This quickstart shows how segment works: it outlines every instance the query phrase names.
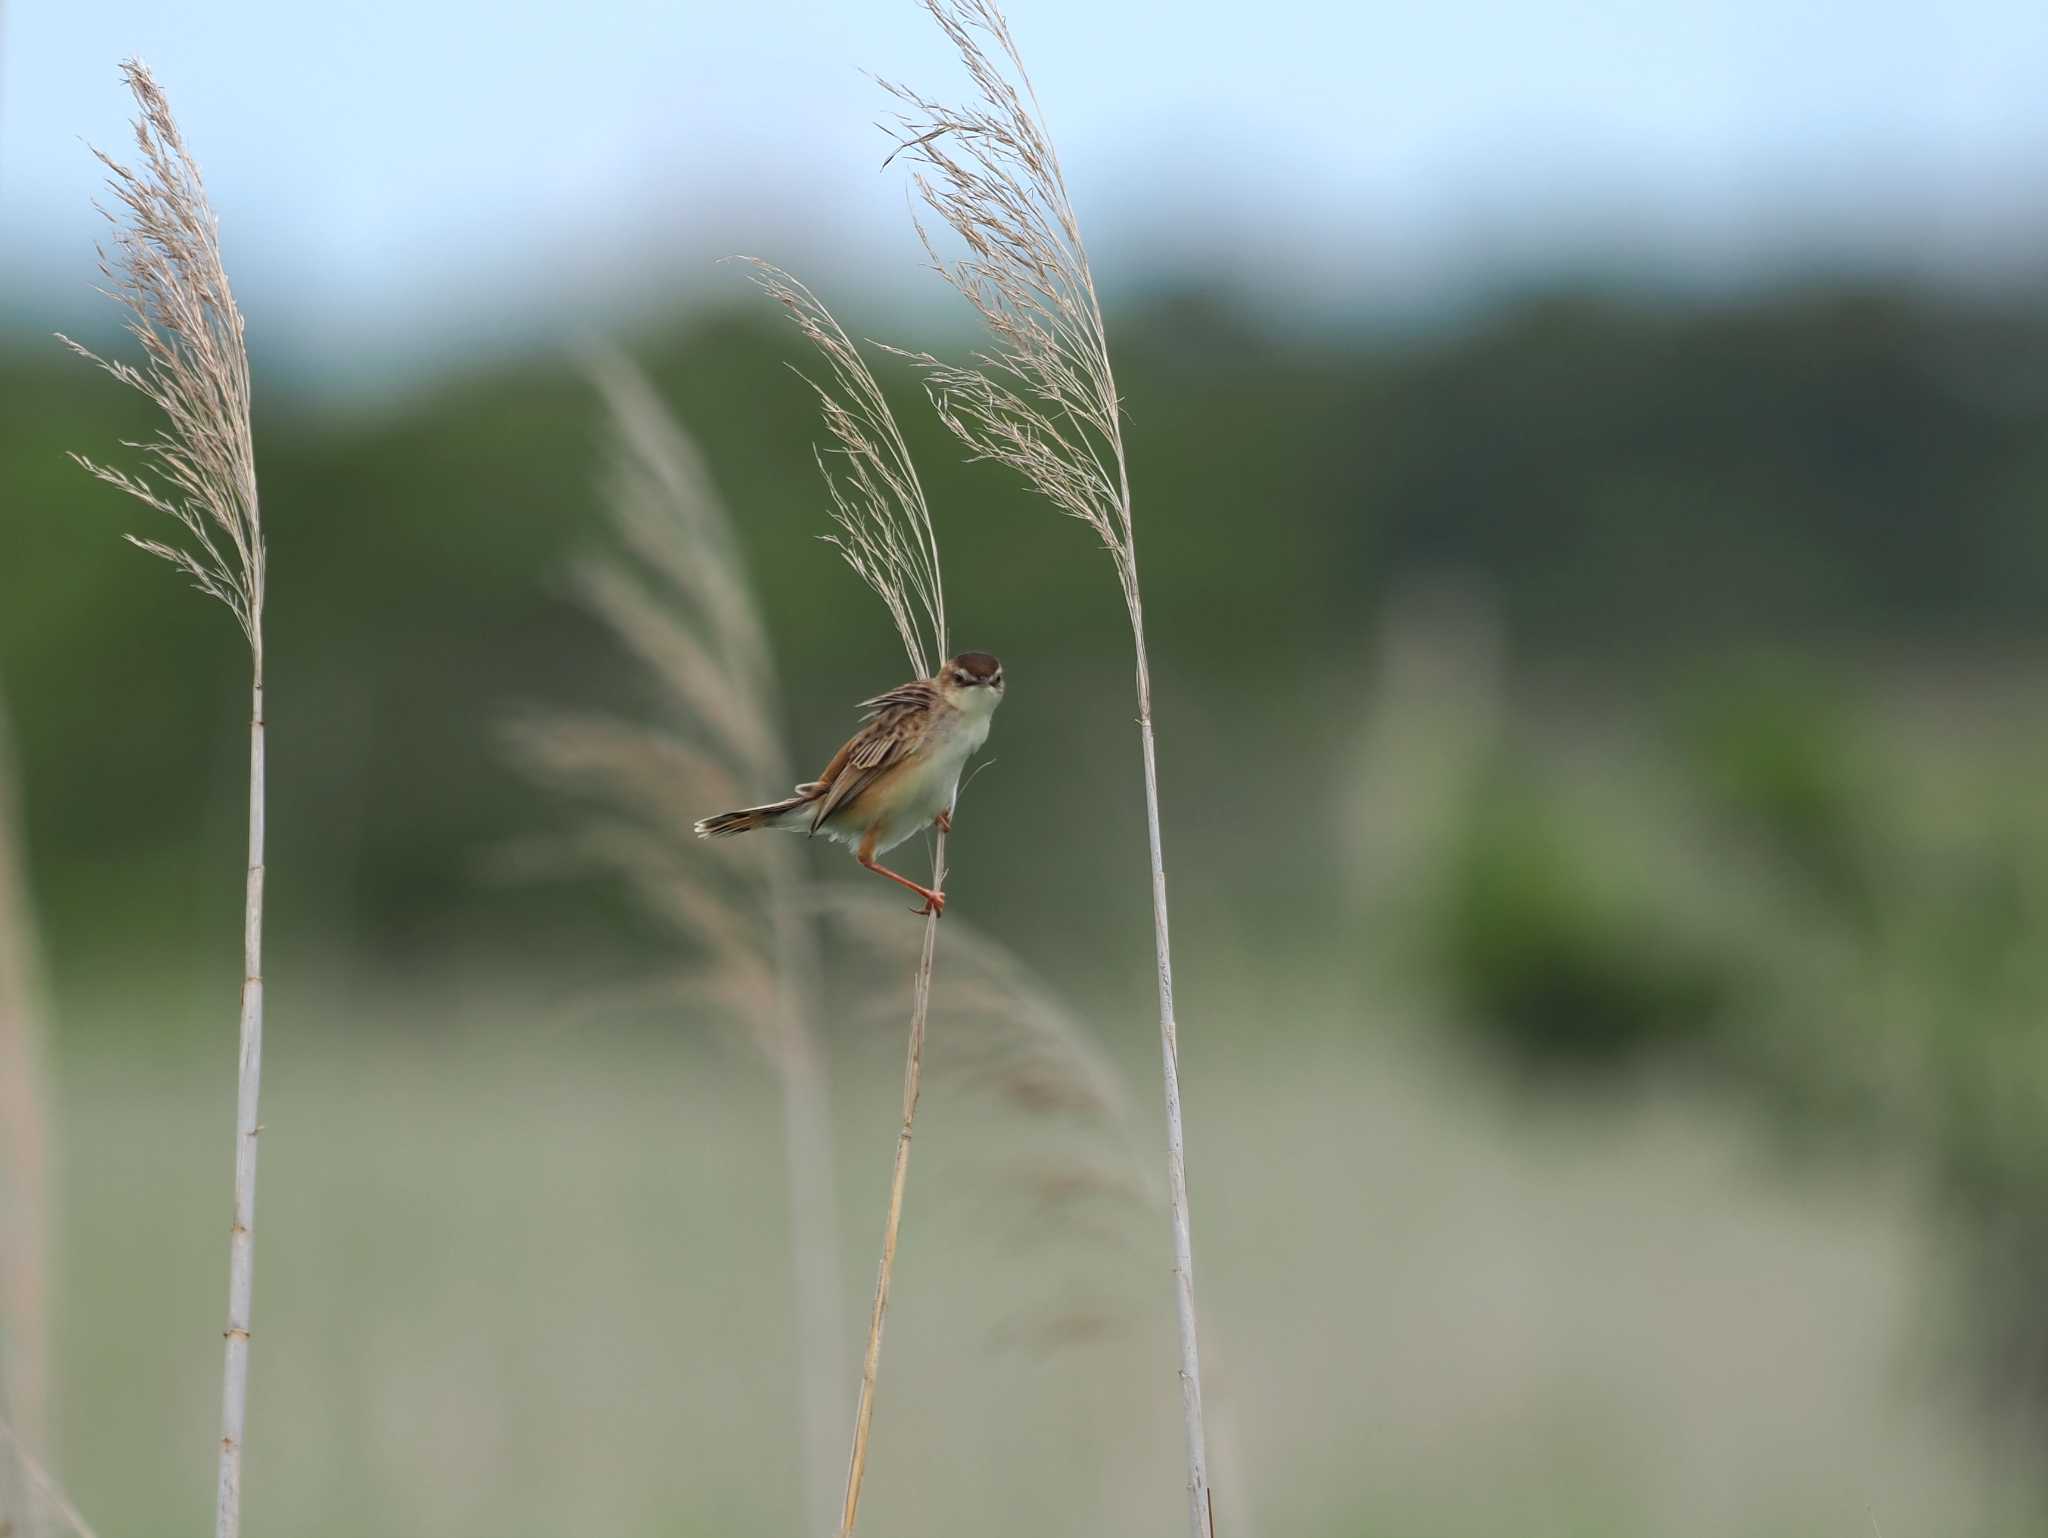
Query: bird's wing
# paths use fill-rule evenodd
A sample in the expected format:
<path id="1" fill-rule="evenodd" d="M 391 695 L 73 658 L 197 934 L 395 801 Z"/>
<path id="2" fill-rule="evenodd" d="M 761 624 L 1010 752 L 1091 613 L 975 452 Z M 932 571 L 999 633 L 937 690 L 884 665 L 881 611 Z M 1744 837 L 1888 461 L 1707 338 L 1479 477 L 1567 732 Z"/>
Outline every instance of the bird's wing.
<path id="1" fill-rule="evenodd" d="M 810 824 L 814 834 L 834 812 L 854 799 L 886 771 L 919 751 L 928 735 L 940 701 L 937 690 L 926 681 L 917 680 L 862 703 L 870 719 L 839 751 L 814 784 L 821 792 Z"/>

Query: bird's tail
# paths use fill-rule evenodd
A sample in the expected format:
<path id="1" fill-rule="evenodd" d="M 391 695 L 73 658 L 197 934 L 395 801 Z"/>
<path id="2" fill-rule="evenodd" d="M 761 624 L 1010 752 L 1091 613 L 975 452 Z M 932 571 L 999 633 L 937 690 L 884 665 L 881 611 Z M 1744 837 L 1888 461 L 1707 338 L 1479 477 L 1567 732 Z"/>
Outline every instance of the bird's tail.
<path id="1" fill-rule="evenodd" d="M 812 793 L 801 791 L 796 795 L 774 803 L 721 813 L 698 821 L 694 826 L 694 832 L 701 838 L 730 836 L 764 827 L 777 827 L 785 817 L 809 805 L 814 798 Z"/>

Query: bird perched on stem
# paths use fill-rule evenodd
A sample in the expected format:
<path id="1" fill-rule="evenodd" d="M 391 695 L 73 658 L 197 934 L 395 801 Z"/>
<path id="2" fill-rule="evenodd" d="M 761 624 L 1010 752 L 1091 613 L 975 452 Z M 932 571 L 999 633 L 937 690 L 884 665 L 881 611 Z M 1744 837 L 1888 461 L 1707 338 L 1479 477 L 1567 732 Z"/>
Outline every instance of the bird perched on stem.
<path id="1" fill-rule="evenodd" d="M 879 864 L 876 858 L 930 825 L 950 832 L 950 812 L 966 760 L 984 744 L 1005 688 L 1001 661 L 986 652 L 964 652 L 950 660 L 931 678 L 914 680 L 863 703 L 867 724 L 844 744 L 816 780 L 801 785 L 785 800 L 708 817 L 694 824 L 699 837 L 727 836 L 765 827 L 821 835 L 846 843 L 864 867 L 897 882 L 925 899 L 919 914 L 943 914 L 945 896 Z"/>

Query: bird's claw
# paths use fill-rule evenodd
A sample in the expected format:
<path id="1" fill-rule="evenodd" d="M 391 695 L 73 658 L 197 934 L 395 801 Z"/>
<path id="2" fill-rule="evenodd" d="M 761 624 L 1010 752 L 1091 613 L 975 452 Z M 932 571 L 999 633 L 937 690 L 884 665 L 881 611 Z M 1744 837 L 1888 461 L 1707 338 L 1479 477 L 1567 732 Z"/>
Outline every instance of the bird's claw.
<path id="1" fill-rule="evenodd" d="M 917 916 L 942 916 L 945 908 L 946 898 L 944 892 L 926 891 L 926 903 L 921 907 L 911 911 Z"/>
<path id="2" fill-rule="evenodd" d="M 934 820 L 934 824 L 938 831 L 949 835 L 952 830 L 952 821 L 950 810 L 940 810 Z"/>

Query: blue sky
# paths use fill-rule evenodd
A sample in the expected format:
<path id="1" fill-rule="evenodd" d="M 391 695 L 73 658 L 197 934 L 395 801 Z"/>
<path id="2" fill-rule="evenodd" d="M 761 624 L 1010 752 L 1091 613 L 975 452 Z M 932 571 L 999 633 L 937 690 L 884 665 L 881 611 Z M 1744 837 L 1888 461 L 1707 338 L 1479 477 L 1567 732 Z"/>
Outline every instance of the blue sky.
<path id="1" fill-rule="evenodd" d="M 1469 5 L 1013 0 L 1010 14 L 1066 160 L 1099 266 L 1124 282 L 1220 269 L 1289 310 L 1396 314 L 1523 273 L 1590 269 L 1643 281 L 1712 285 L 1790 266 L 1902 266 L 1964 280 L 2028 269 L 2048 250 L 2048 6 L 2039 1 L 1483 0 Z M 798 0 L 773 6 L 613 0 L 547 4 L 370 0 L 336 8 L 254 0 L 0 0 L 0 275 L 16 311 L 74 326 L 98 303 L 86 290 L 96 172 L 80 142 L 121 143 L 126 105 L 113 66 L 134 52 L 158 70 L 208 174 L 245 302 L 294 347 L 348 345 L 398 354 L 465 338 L 529 333 L 736 284 L 711 258 L 742 250 L 774 256 L 880 307 L 926 292 L 906 229 L 904 177 L 881 170 L 880 96 L 861 68 L 950 89 L 958 73 L 913 0 Z"/>

